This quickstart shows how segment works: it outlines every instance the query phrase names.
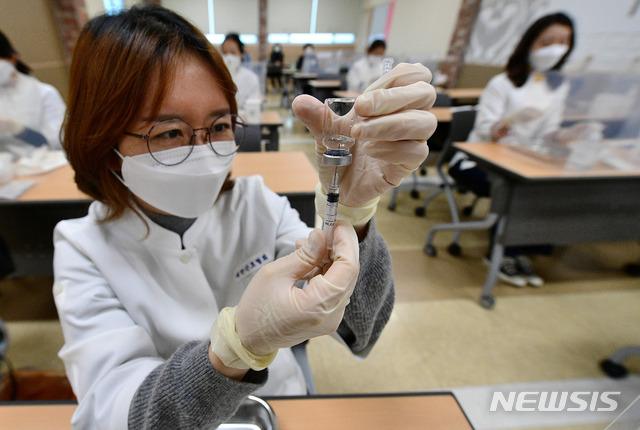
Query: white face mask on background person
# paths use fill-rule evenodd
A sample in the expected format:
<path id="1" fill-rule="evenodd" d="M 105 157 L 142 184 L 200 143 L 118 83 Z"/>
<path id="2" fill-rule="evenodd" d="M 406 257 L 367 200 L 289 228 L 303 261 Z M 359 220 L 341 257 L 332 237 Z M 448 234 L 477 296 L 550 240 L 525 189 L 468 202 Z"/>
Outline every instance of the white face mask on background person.
<path id="1" fill-rule="evenodd" d="M 223 185 L 231 166 L 234 156 L 218 156 L 209 145 L 196 145 L 186 160 L 179 164 L 169 166 L 158 163 L 156 159 L 170 164 L 174 160 L 184 159 L 186 151 L 190 151 L 189 145 L 154 153 L 155 159 L 148 153 L 131 156 L 123 156 L 116 150 L 118 154 L 123 160 L 121 169 L 122 177 L 116 175 L 127 188 L 136 196 L 148 204 L 166 213 L 185 218 L 196 218 L 202 215 L 213 206 Z M 224 142 L 235 148 L 235 141 Z M 215 142 L 219 145 L 223 142 Z"/>
<path id="2" fill-rule="evenodd" d="M 0 87 L 6 86 L 11 83 L 13 77 L 17 72 L 15 66 L 9 61 L 4 59 L 0 59 Z"/>
<path id="3" fill-rule="evenodd" d="M 569 48 L 567 45 L 561 44 L 552 44 L 530 52 L 529 57 L 529 62 L 534 71 L 541 72 L 546 72 L 555 66 L 567 52 Z"/>
<path id="4" fill-rule="evenodd" d="M 236 75 L 241 65 L 241 59 L 237 56 L 233 54 L 223 54 L 223 59 L 232 76 Z"/>

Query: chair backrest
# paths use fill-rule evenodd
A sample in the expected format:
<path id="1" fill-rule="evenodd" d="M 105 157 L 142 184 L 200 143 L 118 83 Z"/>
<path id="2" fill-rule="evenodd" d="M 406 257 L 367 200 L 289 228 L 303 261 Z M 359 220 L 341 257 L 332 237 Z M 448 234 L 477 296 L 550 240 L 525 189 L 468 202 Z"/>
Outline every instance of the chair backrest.
<path id="1" fill-rule="evenodd" d="M 452 118 L 450 124 L 450 132 L 444 144 L 444 146 L 440 156 L 437 162 L 440 165 L 450 160 L 456 150 L 453 146 L 453 143 L 462 141 L 466 141 L 474 125 L 477 109 L 476 105 L 468 105 L 451 108 Z"/>

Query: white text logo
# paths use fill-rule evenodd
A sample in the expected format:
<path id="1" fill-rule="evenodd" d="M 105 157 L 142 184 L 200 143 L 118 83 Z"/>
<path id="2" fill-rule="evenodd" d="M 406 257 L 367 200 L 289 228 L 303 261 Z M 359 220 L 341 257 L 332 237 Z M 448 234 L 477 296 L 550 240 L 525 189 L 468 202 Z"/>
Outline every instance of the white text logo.
<path id="1" fill-rule="evenodd" d="M 513 411 L 524 412 L 528 411 L 551 412 L 565 411 L 569 412 L 592 411 L 604 412 L 611 411 L 615 411 L 618 405 L 616 400 L 611 397 L 620 396 L 621 392 L 586 392 L 525 391 L 521 392 L 508 392 L 506 395 L 502 392 L 494 392 L 490 408 L 490 411 L 494 412 L 498 410 L 509 412 Z"/>

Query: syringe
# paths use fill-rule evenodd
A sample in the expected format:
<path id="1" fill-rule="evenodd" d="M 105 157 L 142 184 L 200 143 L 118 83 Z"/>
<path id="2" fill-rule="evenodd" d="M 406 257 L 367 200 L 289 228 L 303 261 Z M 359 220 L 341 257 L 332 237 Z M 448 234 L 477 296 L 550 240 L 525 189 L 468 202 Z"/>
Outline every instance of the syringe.
<path id="1" fill-rule="evenodd" d="M 338 173 L 337 165 L 333 176 L 332 182 L 329 186 L 326 203 L 324 219 L 322 229 L 327 238 L 327 250 L 329 251 L 333 249 L 333 233 L 335 226 L 337 217 L 339 196 Z"/>

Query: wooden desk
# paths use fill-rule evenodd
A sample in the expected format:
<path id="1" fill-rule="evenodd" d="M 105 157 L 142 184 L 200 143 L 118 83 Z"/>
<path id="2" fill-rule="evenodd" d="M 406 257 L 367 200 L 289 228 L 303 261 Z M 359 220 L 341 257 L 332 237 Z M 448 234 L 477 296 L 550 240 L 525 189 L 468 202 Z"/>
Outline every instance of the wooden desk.
<path id="1" fill-rule="evenodd" d="M 476 104 L 484 89 L 485 88 L 453 88 L 449 89 L 441 89 L 448 94 L 450 98 L 459 103 L 461 100 L 470 101 Z"/>
<path id="2" fill-rule="evenodd" d="M 302 151 L 293 151 L 289 152 L 275 153 L 241 152 L 236 154 L 231 170 L 233 178 L 253 175 L 257 174 L 263 176 L 266 185 L 278 194 L 289 196 L 289 195 L 315 193 L 315 186 L 318 180 L 317 171 Z M 88 196 L 77 189 L 73 178 L 74 174 L 71 165 L 67 164 L 45 175 L 27 177 L 31 179 L 36 179 L 40 181 L 19 198 L 17 202 L 55 202 L 89 200 Z M 16 202 L 0 201 L 0 205 L 12 205 Z"/>
<path id="3" fill-rule="evenodd" d="M 369 430 L 414 429 L 446 430 L 473 429 L 457 401 L 451 393 L 426 393 L 428 394 L 389 395 L 318 397 L 267 399 L 277 418 L 279 430 L 296 430 L 300 429 L 311 430 Z"/>
<path id="4" fill-rule="evenodd" d="M 518 245 L 567 245 L 571 243 L 627 240 L 640 240 L 640 170 L 620 171 L 601 165 L 592 170 L 584 172 L 565 171 L 553 165 L 519 152 L 506 146 L 493 143 L 455 143 L 456 147 L 466 153 L 484 169 L 488 172 L 491 183 L 491 213 L 496 219 L 495 245 L 492 251 L 491 260 L 481 297 L 481 305 L 490 308 L 495 301 L 491 294 L 497 280 L 498 268 L 503 256 L 505 246 Z"/>
<path id="5" fill-rule="evenodd" d="M 434 107 L 429 110 L 436 116 L 438 123 L 446 123 L 451 122 L 452 118 L 452 114 L 451 109 L 450 107 Z"/>
<path id="6" fill-rule="evenodd" d="M 333 91 L 333 93 L 335 97 L 344 98 L 355 98 L 362 94 L 356 91 L 340 90 L 335 90 L 337 91 Z"/>
<path id="7" fill-rule="evenodd" d="M 332 397 L 316 396 L 297 398 L 264 398 L 275 413 L 279 430 L 380 430 L 399 429 L 468 430 L 473 428 L 452 393 L 427 393 L 425 394 L 354 396 Z M 32 405 L 4 403 L 0 405 L 0 422 L 6 429 L 37 430 L 67 430 L 71 428 L 70 423 L 71 417 L 76 408 L 75 404 Z"/>
<path id="8" fill-rule="evenodd" d="M 265 146 L 265 151 L 278 151 L 279 147 L 279 129 L 283 124 L 282 120 L 278 112 L 274 110 L 266 110 L 261 113 L 260 127 L 261 126 L 263 130 L 261 133 L 262 137 L 267 139 L 269 141 Z"/>
<path id="9" fill-rule="evenodd" d="M 12 254 L 16 267 L 15 276 L 37 275 L 47 276 L 52 274 L 52 257 L 53 253 L 52 234 L 54 227 L 61 220 L 85 216 L 91 200 L 77 189 L 73 178 L 74 172 L 68 164 L 56 170 L 33 178 L 40 181 L 16 201 L 0 201 L 0 234 L 5 240 Z M 317 171 L 303 152 L 248 152 L 236 154 L 232 167 L 232 176 L 237 177 L 258 174 L 263 177 L 266 185 L 275 192 L 288 198 L 292 207 L 298 211 L 302 220 L 313 228 L 315 221 L 315 186 L 318 180 Z"/>
<path id="10" fill-rule="evenodd" d="M 334 93 L 334 91 L 339 90 L 341 86 L 341 81 L 338 79 L 317 79 L 313 80 L 309 80 L 307 83 L 309 90 L 309 94 L 323 101 L 327 98 L 331 97 Z"/>
<path id="11" fill-rule="evenodd" d="M 329 79 L 325 80 L 324 79 L 320 80 L 311 80 L 307 83 L 313 88 L 328 89 L 326 88 L 332 89 L 339 88 L 341 84 L 341 81 L 337 79 Z"/>

